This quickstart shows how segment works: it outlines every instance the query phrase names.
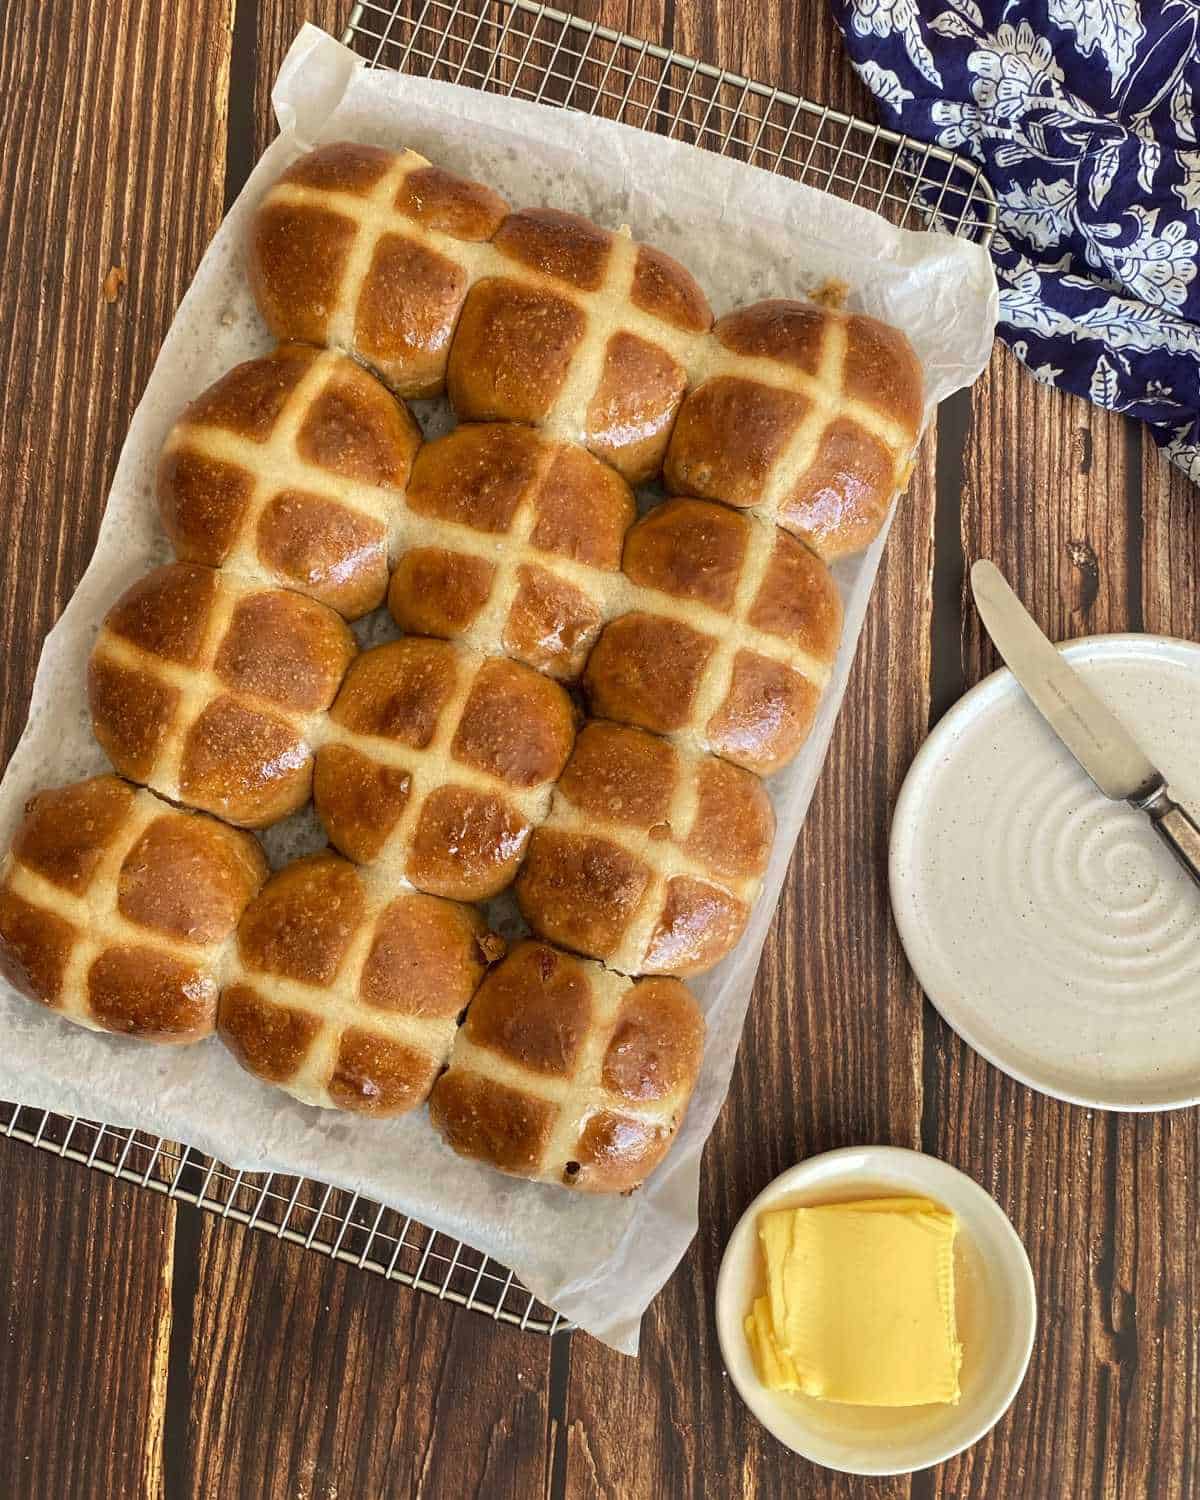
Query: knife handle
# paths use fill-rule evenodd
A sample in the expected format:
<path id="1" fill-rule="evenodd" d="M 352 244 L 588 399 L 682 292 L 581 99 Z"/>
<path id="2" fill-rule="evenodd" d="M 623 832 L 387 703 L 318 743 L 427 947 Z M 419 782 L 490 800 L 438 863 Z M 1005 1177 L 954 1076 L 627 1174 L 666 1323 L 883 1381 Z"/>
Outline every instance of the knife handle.
<path id="1" fill-rule="evenodd" d="M 1185 810 L 1171 798 L 1166 787 L 1161 785 L 1146 801 L 1139 804 L 1149 815 L 1154 829 L 1186 871 L 1200 885 L 1200 828 Z"/>

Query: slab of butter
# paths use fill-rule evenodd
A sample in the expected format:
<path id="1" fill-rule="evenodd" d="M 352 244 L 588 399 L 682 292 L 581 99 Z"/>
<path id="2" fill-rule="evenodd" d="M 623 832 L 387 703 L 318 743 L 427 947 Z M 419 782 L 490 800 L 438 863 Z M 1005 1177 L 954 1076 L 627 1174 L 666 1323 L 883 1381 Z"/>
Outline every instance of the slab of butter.
<path id="1" fill-rule="evenodd" d="M 961 1348 L 956 1334 L 953 1257 L 957 1221 L 951 1212 L 925 1197 L 893 1197 L 766 1212 L 758 1220 L 766 1269 L 767 1295 L 756 1300 L 744 1328 L 763 1384 L 771 1389 L 800 1392 L 832 1402 L 880 1406 L 907 1406 L 958 1401 Z"/>

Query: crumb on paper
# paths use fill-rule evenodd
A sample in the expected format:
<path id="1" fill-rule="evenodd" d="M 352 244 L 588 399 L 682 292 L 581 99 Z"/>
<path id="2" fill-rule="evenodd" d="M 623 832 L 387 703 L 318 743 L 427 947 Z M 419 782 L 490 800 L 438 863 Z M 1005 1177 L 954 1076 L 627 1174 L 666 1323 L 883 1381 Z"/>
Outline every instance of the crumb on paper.
<path id="1" fill-rule="evenodd" d="M 848 297 L 850 289 L 848 283 L 836 278 L 827 278 L 811 294 L 812 300 L 821 306 L 831 310 L 838 311 L 842 309 Z"/>
<path id="2" fill-rule="evenodd" d="M 105 302 L 110 305 L 114 304 L 118 299 L 122 289 L 127 284 L 127 273 L 122 265 L 112 265 L 108 271 L 102 283 L 102 289 Z"/>

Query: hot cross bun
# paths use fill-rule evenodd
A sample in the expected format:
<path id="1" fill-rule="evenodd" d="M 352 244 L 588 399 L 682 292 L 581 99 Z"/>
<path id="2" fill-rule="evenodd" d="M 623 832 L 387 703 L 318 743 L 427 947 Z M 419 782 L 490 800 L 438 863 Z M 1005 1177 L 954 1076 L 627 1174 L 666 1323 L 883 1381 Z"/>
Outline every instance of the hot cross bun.
<path id="1" fill-rule="evenodd" d="M 709 502 L 675 498 L 650 511 L 631 531 L 624 552 L 624 573 L 641 591 L 636 607 L 605 626 L 588 661 L 583 683 L 592 713 L 675 737 L 693 749 L 714 753 L 762 775 L 778 769 L 795 755 L 806 737 L 837 652 L 842 616 L 840 597 L 827 567 L 801 543 L 767 522 Z"/>
<path id="2" fill-rule="evenodd" d="M 584 726 L 557 787 L 548 821 L 535 831 L 515 888 L 522 914 L 538 934 L 629 974 L 694 974 L 710 968 L 738 942 L 761 884 L 774 835 L 774 817 L 764 786 L 757 777 L 727 762 L 682 751 L 662 738 L 622 725 L 594 721 Z"/>
<path id="3" fill-rule="evenodd" d="M 178 562 L 156 570 L 134 584 L 105 616 L 89 662 L 88 689 L 94 733 L 116 769 L 173 801 L 215 813 L 231 823 L 261 828 L 288 815 L 307 802 L 311 790 L 313 743 L 356 647 L 345 621 L 325 606 L 290 591 L 251 587 L 226 572 Z"/>
<path id="4" fill-rule="evenodd" d="M 577 678 L 605 616 L 607 592 L 619 570 L 624 537 L 636 514 L 631 490 L 614 470 L 580 448 L 551 441 L 530 428 L 506 423 L 466 424 L 420 450 L 408 488 L 405 539 L 389 592 L 389 608 L 405 631 L 459 640 L 485 653 L 503 653 L 561 680 Z"/>
<path id="5" fill-rule="evenodd" d="M 483 981 L 453 1045 L 449 1068 L 436 1083 L 430 1101 L 431 1121 L 455 1151 L 511 1174 L 592 1192 L 626 1192 L 638 1186 L 663 1159 L 684 1117 L 700 1066 L 705 1026 L 694 998 L 677 979 L 647 979 L 635 982 L 539 942 L 522 942 Z"/>
<path id="6" fill-rule="evenodd" d="M 562 687 L 525 666 L 502 658 L 485 658 L 444 641 L 408 637 L 363 652 L 351 668 L 329 715 L 328 741 L 318 752 L 314 789 L 315 807 L 334 846 L 356 861 L 380 865 L 424 891 L 463 900 L 483 900 L 510 885 L 525 850 L 531 827 L 546 814 L 553 785 L 568 758 L 574 738 L 574 710 Z"/>
<path id="7" fill-rule="evenodd" d="M 266 859 L 254 838 L 200 814 L 183 812 L 109 774 L 34 795 L 0 872 L 0 973 L 19 990 L 77 1024 L 159 1042 L 189 1042 L 210 1034 L 215 1026 L 219 967 L 244 908 L 267 878 Z"/>
<path id="8" fill-rule="evenodd" d="M 309 1104 L 382 1116 L 403 1113 L 422 1103 L 449 1055 L 458 1021 L 491 961 L 503 947 L 475 909 L 428 895 L 396 891 L 328 851 L 299 859 L 274 875 L 240 920 L 232 976 L 220 995 L 220 1036 L 249 1071 Z"/>
<path id="9" fill-rule="evenodd" d="M 369 374 L 343 355 L 292 344 L 231 370 L 188 407 L 169 435 L 159 467 L 158 492 L 163 523 L 180 560 L 233 570 L 258 582 L 284 585 L 324 602 L 352 620 L 381 604 L 387 588 L 389 543 L 401 518 L 403 492 L 421 436 L 407 409 Z"/>
<path id="10" fill-rule="evenodd" d="M 692 386 L 680 409 L 665 461 L 665 484 L 674 493 L 706 497 L 756 511 L 802 538 L 827 560 L 863 549 L 880 531 L 894 496 L 904 486 L 923 415 L 923 380 L 916 356 L 904 334 L 870 317 L 839 312 L 809 302 L 776 300 L 741 308 L 718 321 L 694 369 Z"/>
<path id="11" fill-rule="evenodd" d="M 355 353 L 402 396 L 429 397 L 442 391 L 451 338 L 470 284 L 488 262 L 480 255 L 508 212 L 506 203 L 490 189 L 437 168 L 413 151 L 393 152 L 352 142 L 323 146 L 297 160 L 266 193 L 253 221 L 249 251 L 250 280 L 261 312 L 275 338 L 327 346 Z"/>
<path id="12" fill-rule="evenodd" d="M 510 214 L 492 236 L 493 273 L 477 281 L 467 296 L 451 350 L 447 374 L 448 391 L 456 413 L 465 420 L 516 420 L 545 427 L 552 435 L 580 444 L 609 462 L 633 484 L 657 474 L 687 383 L 688 360 L 713 321 L 708 301 L 688 271 L 664 253 L 574 215 L 540 207 Z"/>

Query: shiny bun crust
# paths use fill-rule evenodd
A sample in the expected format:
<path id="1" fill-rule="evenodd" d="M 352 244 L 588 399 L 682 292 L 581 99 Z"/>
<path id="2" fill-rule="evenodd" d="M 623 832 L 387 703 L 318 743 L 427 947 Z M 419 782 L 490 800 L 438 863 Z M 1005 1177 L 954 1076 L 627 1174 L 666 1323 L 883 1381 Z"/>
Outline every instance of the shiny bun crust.
<path id="1" fill-rule="evenodd" d="M 515 888 L 523 916 L 539 935 L 631 974 L 692 974 L 709 969 L 735 945 L 743 930 L 766 867 L 774 831 L 773 812 L 763 784 L 754 775 L 713 757 L 689 755 L 657 736 L 623 725 L 594 721 L 584 726 L 555 792 L 551 815 L 534 834 Z"/>
<path id="2" fill-rule="evenodd" d="M 178 1043 L 198 1040 L 214 1031 L 221 964 L 244 908 L 266 880 L 267 863 L 255 839 L 206 816 L 181 811 L 109 774 L 34 795 L 0 871 L 0 974 L 20 991 L 76 1024 L 147 1040 Z"/>
<path id="3" fill-rule="evenodd" d="M 496 941 L 475 909 L 373 880 L 333 853 L 320 853 L 297 860 L 274 876 L 247 909 L 238 928 L 236 962 L 220 998 L 220 1036 L 247 1070 L 309 1104 L 379 1116 L 405 1113 L 423 1102 L 450 1052 L 459 1021 L 496 951 Z"/>
<path id="4" fill-rule="evenodd" d="M 923 415 L 923 379 L 916 357 L 904 334 L 876 320 L 797 301 L 774 300 L 739 309 L 718 321 L 673 430 L 664 468 L 665 485 L 675 493 L 718 499 L 738 508 L 751 508 L 802 539 L 827 561 L 865 548 L 883 527 L 892 499 L 905 483 Z"/>
<path id="5" fill-rule="evenodd" d="M 402 397 L 433 396 L 442 390 L 452 334 L 479 261 L 478 252 L 501 225 L 508 207 L 492 190 L 439 169 L 412 151 L 393 153 L 369 146 L 343 143 L 322 147 L 295 162 L 264 197 L 252 224 L 249 248 L 249 278 L 261 311 L 274 336 L 354 352 Z"/>
<path id="6" fill-rule="evenodd" d="M 702 293 L 686 269 L 660 252 L 603 229 L 578 216 L 549 209 L 529 209 L 508 215 L 493 237 L 494 271 L 474 284 L 464 304 L 448 363 L 447 386 L 456 413 L 465 420 L 503 420 L 534 423 L 603 457 L 634 484 L 657 474 L 687 383 L 687 361 L 696 342 L 711 327 L 711 312 Z"/>
<path id="7" fill-rule="evenodd" d="M 709 502 L 675 499 L 651 510 L 631 531 L 624 553 L 625 576 L 638 588 L 637 607 L 607 624 L 590 656 L 583 681 L 591 713 L 676 737 L 692 748 L 711 752 L 762 775 L 778 769 L 795 755 L 806 738 L 838 648 L 842 619 L 840 596 L 828 568 L 802 544 L 770 524 Z"/>
<path id="8" fill-rule="evenodd" d="M 636 515 L 633 492 L 614 470 L 582 449 L 550 440 L 532 428 L 508 423 L 465 424 L 420 450 L 407 491 L 407 525 L 387 600 L 394 619 L 405 632 L 460 640 L 478 650 L 506 655 L 563 681 L 577 678 L 607 614 L 613 581 L 619 574 L 624 538 Z"/>
<path id="9" fill-rule="evenodd" d="M 355 362 L 338 354 L 292 343 L 231 370 L 189 406 L 168 436 L 158 470 L 158 494 L 163 523 L 179 560 L 223 568 L 255 582 L 297 590 L 353 619 L 380 605 L 387 589 L 390 547 L 421 433 L 406 408 Z"/>
<path id="10" fill-rule="evenodd" d="M 440 527 L 436 545 L 414 545 L 400 557 L 388 598 L 396 620 L 405 630 L 463 641 L 486 653 L 507 655 L 567 682 L 582 672 L 589 705 L 596 715 L 632 722 L 765 774 L 792 759 L 806 737 L 837 651 L 841 628 L 841 600 L 829 570 L 809 548 L 768 522 L 713 502 L 678 497 L 656 506 L 631 528 L 632 500 L 616 474 L 582 451 L 550 442 L 532 429 L 508 424 L 465 425 L 422 450 L 409 488 L 407 533 L 416 543 L 425 527 Z"/>
<path id="11" fill-rule="evenodd" d="M 424 891 L 465 900 L 483 900 L 510 885 L 525 852 L 531 827 L 545 816 L 554 783 L 567 760 L 574 738 L 574 709 L 561 686 L 518 663 L 499 658 L 485 658 L 443 641 L 406 637 L 363 653 L 351 668 L 329 715 L 329 738 L 316 757 L 315 806 L 332 843 L 350 858 L 380 866 Z"/>
<path id="12" fill-rule="evenodd" d="M 663 1158 L 681 1124 L 699 1071 L 705 1027 L 694 998 L 677 979 L 630 980 L 531 940 L 520 945 L 484 979 L 452 1048 L 449 1068 L 436 1083 L 430 1101 L 431 1121 L 454 1151 L 508 1173 L 590 1192 L 625 1192 L 637 1187 Z"/>
<path id="13" fill-rule="evenodd" d="M 291 591 L 255 587 L 224 571 L 178 562 L 156 570 L 130 587 L 105 616 L 89 661 L 88 692 L 94 733 L 118 772 L 169 799 L 248 827 L 265 827 L 299 809 L 310 797 L 314 742 L 356 647 L 349 629 L 333 610 Z"/>
<path id="14" fill-rule="evenodd" d="M 904 335 L 873 318 L 801 300 L 773 299 L 735 310 L 714 324 L 706 298 L 686 269 L 661 252 L 574 215 L 543 207 L 512 211 L 487 188 L 443 173 L 416 154 L 343 143 L 319 148 L 293 165 L 263 199 L 251 233 L 251 277 L 264 318 L 276 336 L 353 352 L 401 395 L 433 395 L 446 388 L 460 420 L 521 422 L 586 448 L 638 484 L 663 471 L 668 490 L 756 511 L 794 533 L 828 560 L 862 549 L 877 535 L 908 473 L 925 406 L 921 369 Z"/>

